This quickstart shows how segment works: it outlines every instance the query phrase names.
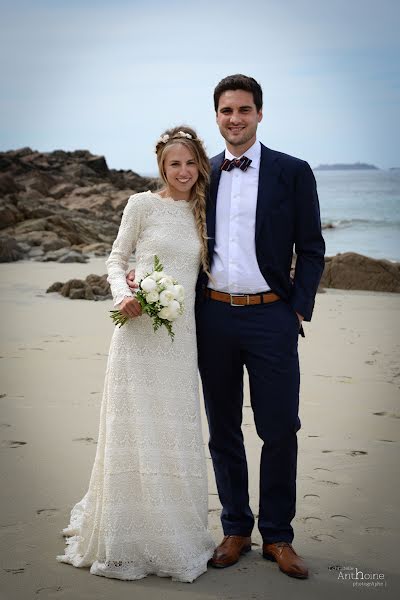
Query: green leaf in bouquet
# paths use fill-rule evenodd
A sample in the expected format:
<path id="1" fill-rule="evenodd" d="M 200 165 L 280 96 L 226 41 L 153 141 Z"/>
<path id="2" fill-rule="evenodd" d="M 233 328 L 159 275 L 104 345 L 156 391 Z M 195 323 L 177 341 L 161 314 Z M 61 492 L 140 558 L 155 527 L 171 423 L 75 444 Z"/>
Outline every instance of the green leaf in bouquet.
<path id="1" fill-rule="evenodd" d="M 160 261 L 158 256 L 156 254 L 154 257 L 154 271 L 160 272 L 163 270 L 163 266 Z"/>
<path id="2" fill-rule="evenodd" d="M 112 313 L 110 315 L 110 316 L 116 327 L 117 325 L 120 327 L 126 323 L 128 320 L 130 318 L 124 315 L 118 310 L 112 310 L 108 312 Z"/>

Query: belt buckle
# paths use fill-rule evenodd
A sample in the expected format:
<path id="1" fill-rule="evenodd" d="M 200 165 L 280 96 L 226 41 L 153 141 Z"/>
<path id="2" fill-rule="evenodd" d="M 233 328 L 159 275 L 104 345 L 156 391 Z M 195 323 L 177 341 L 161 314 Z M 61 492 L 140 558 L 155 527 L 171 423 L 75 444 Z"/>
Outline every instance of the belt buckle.
<path id="1" fill-rule="evenodd" d="M 249 295 L 243 294 L 229 294 L 230 296 L 230 305 L 236 307 L 242 307 L 248 305 L 249 305 Z M 233 301 L 233 297 L 246 297 L 247 299 L 247 303 L 245 304 L 235 304 Z"/>

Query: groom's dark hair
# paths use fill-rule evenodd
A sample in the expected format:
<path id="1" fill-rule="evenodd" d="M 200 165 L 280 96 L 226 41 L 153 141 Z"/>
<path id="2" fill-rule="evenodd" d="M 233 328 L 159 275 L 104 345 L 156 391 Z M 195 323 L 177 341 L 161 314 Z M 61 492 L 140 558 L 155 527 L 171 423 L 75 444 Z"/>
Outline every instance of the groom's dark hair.
<path id="1" fill-rule="evenodd" d="M 246 76 L 242 74 L 236 74 L 225 77 L 218 83 L 214 90 L 214 102 L 215 112 L 218 112 L 219 99 L 223 92 L 230 90 L 243 90 L 252 93 L 254 102 L 256 106 L 257 111 L 261 111 L 263 104 L 263 98 L 262 89 L 259 83 L 254 78 Z"/>

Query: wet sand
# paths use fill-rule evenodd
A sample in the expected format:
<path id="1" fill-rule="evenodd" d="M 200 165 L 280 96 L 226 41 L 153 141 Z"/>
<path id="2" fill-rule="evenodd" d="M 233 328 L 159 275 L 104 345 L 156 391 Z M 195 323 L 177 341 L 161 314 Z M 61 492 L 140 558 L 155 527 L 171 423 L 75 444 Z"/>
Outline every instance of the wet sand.
<path id="1" fill-rule="evenodd" d="M 100 405 L 107 354 L 113 326 L 107 312 L 113 307 L 111 302 L 70 301 L 56 294 L 45 294 L 45 290 L 53 281 L 105 273 L 104 259 L 94 259 L 87 265 L 25 262 L 0 265 L 1 306 L 0 395 L 0 453 L 2 485 L 0 523 L 1 556 L 0 597 L 9 600 L 44 599 L 77 600 L 128 599 L 251 600 L 279 598 L 292 594 L 299 598 L 351 598 L 368 584 L 392 597 L 399 597 L 398 556 L 400 490 L 398 480 L 400 410 L 399 403 L 400 371 L 400 295 L 330 290 L 318 295 L 313 321 L 305 325 L 306 338 L 299 341 L 302 377 L 301 410 L 302 428 L 299 435 L 298 496 L 294 547 L 306 560 L 312 573 L 308 581 L 297 581 L 280 573 L 276 564 L 263 560 L 260 554 L 261 539 L 256 529 L 253 536 L 253 550 L 236 565 L 226 570 L 211 569 L 191 585 L 153 577 L 131 583 L 89 575 L 89 571 L 56 562 L 55 556 L 63 552 L 64 542 L 60 532 L 68 523 L 70 509 L 86 492 L 95 452 Z M 243 423 L 249 465 L 251 505 L 257 515 L 260 443 L 254 428 L 247 387 Z M 209 524 L 217 543 L 222 536 L 219 518 L 220 508 L 209 454 L 206 449 L 209 467 Z M 203 412 L 203 439 L 207 441 L 207 428 Z"/>

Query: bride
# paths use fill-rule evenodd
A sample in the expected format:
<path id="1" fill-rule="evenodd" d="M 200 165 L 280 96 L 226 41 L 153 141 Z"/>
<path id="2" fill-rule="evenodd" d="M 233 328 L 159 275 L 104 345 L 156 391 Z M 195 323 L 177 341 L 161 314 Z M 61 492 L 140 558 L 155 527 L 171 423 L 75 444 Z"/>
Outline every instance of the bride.
<path id="1" fill-rule="evenodd" d="M 200 266 L 208 272 L 205 214 L 205 196 L 210 166 L 202 143 L 192 128 L 181 126 L 166 131 L 157 142 L 156 151 L 159 170 L 165 186 L 159 193 L 143 192 L 130 197 L 124 210 L 118 234 L 106 263 L 114 304 L 125 315 L 131 317 L 123 327 L 114 329 L 109 353 L 101 409 L 97 449 L 87 494 L 72 509 L 70 523 L 62 532 L 67 537 L 65 553 L 56 559 L 77 567 L 89 567 L 92 574 L 127 580 L 140 579 L 150 574 L 190 583 L 205 571 L 216 546 L 207 527 L 207 474 L 201 429 L 194 313 L 195 286 Z M 140 305 L 124 279 L 129 259 L 134 249 L 136 253 L 136 276 L 138 281 L 153 270 L 154 255 L 158 255 L 166 273 L 177 279 L 185 290 L 185 312 L 173 324 L 175 337 L 172 343 L 165 328 L 153 332 L 151 318 L 140 314 Z"/>

